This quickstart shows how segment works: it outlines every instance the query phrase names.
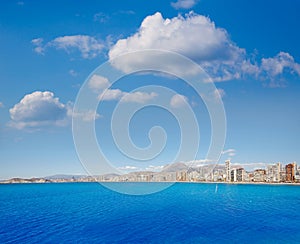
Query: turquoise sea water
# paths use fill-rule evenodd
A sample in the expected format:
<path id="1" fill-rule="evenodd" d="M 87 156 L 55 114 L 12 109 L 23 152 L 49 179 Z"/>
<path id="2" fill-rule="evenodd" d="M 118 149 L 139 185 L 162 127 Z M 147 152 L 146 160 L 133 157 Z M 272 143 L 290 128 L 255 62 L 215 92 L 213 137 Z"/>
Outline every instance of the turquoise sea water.
<path id="1" fill-rule="evenodd" d="M 223 243 L 300 243 L 300 186 L 250 185 L 233 185 L 219 184 L 217 188 L 215 184 L 204 184 L 178 183 L 163 191 L 152 195 L 140 196 L 124 195 L 111 191 L 96 183 L 65 183 L 61 184 L 24 184 L 0 185 L 0 243 L 163 243 L 206 243 L 210 242 Z M 144 184 L 142 183 L 131 183 L 133 188 L 135 184 Z"/>

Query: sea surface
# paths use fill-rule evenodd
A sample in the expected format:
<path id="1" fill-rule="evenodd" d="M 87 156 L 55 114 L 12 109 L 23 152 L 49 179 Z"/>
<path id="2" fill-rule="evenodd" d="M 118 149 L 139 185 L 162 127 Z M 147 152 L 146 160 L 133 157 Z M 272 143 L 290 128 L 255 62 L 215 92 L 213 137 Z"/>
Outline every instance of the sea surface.
<path id="1" fill-rule="evenodd" d="M 63 183 L 59 184 L 20 184 L 0 185 L 0 243 L 213 243 L 300 243 L 300 186 L 270 185 L 241 185 L 177 183 L 171 187 L 161 192 L 149 195 L 139 196 L 127 195 L 114 192 L 96 183 Z M 142 184 L 146 187 L 148 183 L 111 183 L 116 184 Z"/>

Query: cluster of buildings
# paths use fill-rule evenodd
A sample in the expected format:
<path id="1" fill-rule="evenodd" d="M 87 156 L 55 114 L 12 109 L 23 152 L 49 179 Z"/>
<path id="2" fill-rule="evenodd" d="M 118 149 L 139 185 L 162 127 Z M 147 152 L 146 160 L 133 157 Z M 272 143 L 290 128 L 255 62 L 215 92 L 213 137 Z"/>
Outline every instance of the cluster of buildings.
<path id="1" fill-rule="evenodd" d="M 300 183 L 300 168 L 295 162 L 285 165 L 281 163 L 269 164 L 264 168 L 258 168 L 250 170 L 247 170 L 240 165 L 235 164 L 231 164 L 230 160 L 226 160 L 224 165 L 207 165 L 189 166 L 183 163 L 174 163 L 163 168 L 161 172 L 142 171 L 119 175 L 120 174 L 109 174 L 97 176 L 60 176 L 53 177 L 25 179 L 19 178 L 15 178 L 0 182 L 1 183 L 46 183 L 57 182 L 55 183 L 64 182 L 97 182 L 95 181 L 104 182 L 216 182 L 239 183 L 243 182 L 248 183 Z"/>
<path id="2" fill-rule="evenodd" d="M 252 171 L 247 171 L 241 167 L 231 167 L 231 163 L 228 159 L 225 163 L 226 173 L 226 182 L 258 182 L 281 183 L 300 183 L 300 167 L 297 166 L 296 162 L 291 163 L 284 165 L 280 163 L 272 164 L 267 165 L 265 169 L 256 169 Z"/>
<path id="3" fill-rule="evenodd" d="M 160 172 L 149 172 L 151 171 L 134 172 L 122 175 L 105 175 L 97 177 L 99 181 L 129 182 L 188 182 L 235 182 L 237 183 L 242 182 L 249 183 L 253 182 L 262 183 L 300 183 L 300 169 L 295 162 L 286 165 L 279 163 L 266 165 L 266 168 L 259 168 L 251 170 L 245 170 L 243 167 L 231 164 L 230 160 L 226 160 L 225 165 L 205 165 L 194 167 L 189 167 L 182 163 L 173 164 L 165 168 Z"/>

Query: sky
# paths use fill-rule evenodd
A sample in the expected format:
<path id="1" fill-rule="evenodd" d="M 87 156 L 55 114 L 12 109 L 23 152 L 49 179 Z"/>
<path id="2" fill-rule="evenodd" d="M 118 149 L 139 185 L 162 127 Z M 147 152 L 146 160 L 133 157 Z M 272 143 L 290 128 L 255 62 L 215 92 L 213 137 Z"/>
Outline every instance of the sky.
<path id="1" fill-rule="evenodd" d="M 300 100 L 300 47 L 299 18 L 300 2 L 292 0 L 280 1 L 188 0 L 166 1 L 156 0 L 149 2 L 135 1 L 49 1 L 25 0 L 21 1 L 1 1 L 0 10 L 0 180 L 15 177 L 36 177 L 57 174 L 86 174 L 85 165 L 77 154 L 72 131 L 72 116 L 95 125 L 96 138 L 100 148 L 110 163 L 119 170 L 159 170 L 164 165 L 174 161 L 182 140 L 180 130 L 185 122 L 189 126 L 189 120 L 178 122 L 174 113 L 182 115 L 191 108 L 199 124 L 200 136 L 199 146 L 192 142 L 195 134 L 191 128 L 186 133 L 191 145 L 179 160 L 185 162 L 194 161 L 205 162 L 210 143 L 212 128 L 208 109 L 199 95 L 181 78 L 155 72 L 129 73 L 137 67 L 148 62 L 164 67 L 163 59 L 148 60 L 144 57 L 128 57 L 113 67 L 126 75 L 109 87 L 111 81 L 97 74 L 97 66 L 113 60 L 126 53 L 152 49 L 170 51 L 180 54 L 201 66 L 210 78 L 216 92 L 209 94 L 209 99 L 222 99 L 226 118 L 226 140 L 220 155 L 220 163 L 229 158 L 234 163 L 246 164 L 251 163 L 300 162 Z M 122 107 L 140 106 L 145 107 L 132 117 L 127 131 L 121 130 L 126 117 L 117 119 L 117 136 L 129 133 L 132 141 L 139 148 L 147 148 L 151 143 L 148 132 L 156 126 L 161 126 L 165 132 L 152 130 L 155 143 L 165 142 L 165 147 L 158 156 L 148 160 L 134 160 L 116 146 L 111 129 L 113 112 L 119 103 Z M 83 113 L 73 113 L 79 91 L 85 81 L 97 101 L 101 100 L 97 110 Z M 168 94 L 156 88 L 146 86 L 163 86 L 176 93 Z M 168 109 L 153 105 L 162 99 L 166 102 Z M 192 157 L 193 153 L 188 151 L 197 145 L 197 153 Z M 184 69 L 173 62 L 176 71 Z M 94 151 L 86 144 L 86 151 Z M 167 136 L 164 141 L 162 134 Z"/>

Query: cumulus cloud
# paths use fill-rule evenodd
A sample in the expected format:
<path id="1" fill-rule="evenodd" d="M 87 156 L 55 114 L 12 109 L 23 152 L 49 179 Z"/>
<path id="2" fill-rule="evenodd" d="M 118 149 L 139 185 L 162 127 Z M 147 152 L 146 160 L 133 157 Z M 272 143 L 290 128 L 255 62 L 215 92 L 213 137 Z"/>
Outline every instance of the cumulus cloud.
<path id="1" fill-rule="evenodd" d="M 25 95 L 20 102 L 15 105 L 9 110 L 11 119 L 9 125 L 16 128 L 21 129 L 28 127 L 35 127 L 53 125 L 61 126 L 66 125 L 66 120 L 68 111 L 68 107 L 64 104 L 59 101 L 59 98 L 55 97 L 53 93 L 48 91 L 43 92 L 37 91 L 30 94 Z"/>
<path id="2" fill-rule="evenodd" d="M 178 108 L 182 107 L 186 105 L 188 101 L 188 98 L 184 96 L 179 94 L 175 94 L 174 97 L 173 95 L 170 101 L 170 106 L 174 108 Z"/>
<path id="3" fill-rule="evenodd" d="M 171 2 L 171 6 L 176 9 L 189 9 L 195 6 L 198 2 L 198 0 L 177 0 L 177 2 Z"/>
<path id="4" fill-rule="evenodd" d="M 121 91 L 120 89 L 108 89 L 106 90 L 98 96 L 99 99 L 103 101 L 108 101 L 119 100 L 122 102 L 127 102 L 142 103 L 142 104 L 151 100 L 155 98 L 158 95 L 154 92 L 148 93 L 139 91 L 130 93 L 128 92 Z"/>
<path id="5" fill-rule="evenodd" d="M 272 58 L 264 58 L 260 60 L 254 60 L 250 58 L 245 49 L 241 48 L 231 40 L 226 30 L 216 26 L 214 22 L 207 17 L 191 12 L 183 16 L 180 15 L 171 19 L 163 17 L 158 11 L 157 13 L 147 16 L 142 22 L 138 31 L 134 34 L 126 38 L 118 40 L 109 50 L 109 58 L 112 62 L 115 57 L 126 53 L 150 49 L 156 49 L 173 51 L 184 55 L 190 58 L 202 66 L 211 77 L 213 82 L 219 82 L 231 80 L 250 78 L 275 80 L 277 77 L 285 72 L 300 75 L 300 64 L 296 63 L 293 57 L 289 53 L 281 52 Z M 129 72 L 140 65 L 151 62 L 157 64 L 167 62 L 163 59 L 151 58 L 151 56 L 143 57 L 140 56 L 136 57 L 133 54 L 132 58 L 126 58 L 118 63 L 111 62 L 117 68 L 125 72 Z M 177 72 L 179 68 L 184 71 L 184 67 L 178 67 L 176 64 L 172 64 Z M 190 1 L 179 1 L 175 3 L 184 2 L 188 3 Z"/>
<path id="6" fill-rule="evenodd" d="M 40 54 L 44 54 L 45 50 L 51 47 L 53 47 L 57 49 L 61 49 L 67 52 L 68 53 L 70 53 L 74 51 L 78 51 L 80 52 L 82 57 L 85 58 L 93 58 L 102 53 L 105 48 L 105 43 L 101 40 L 99 40 L 94 37 L 86 35 L 72 35 L 68 36 L 64 36 L 58 37 L 44 44 L 44 40 L 41 38 L 37 38 L 32 40 L 31 43 L 35 46 L 34 51 Z"/>
<path id="7" fill-rule="evenodd" d="M 161 14 L 158 12 L 153 15 L 147 16 L 143 21 L 137 33 L 125 39 L 120 40 L 110 49 L 109 54 L 110 59 L 125 53 L 148 49 L 161 49 L 173 51 L 180 53 L 206 66 L 216 69 L 216 64 L 223 64 L 232 65 L 245 55 L 245 50 L 238 47 L 230 40 L 226 30 L 216 27 L 214 23 L 207 17 L 190 12 L 184 16 L 178 16 L 171 19 L 164 19 Z M 131 61 L 134 65 L 137 60 L 127 60 L 127 66 Z M 142 62 L 145 60 L 139 60 Z M 155 62 L 159 62 L 157 59 Z"/>
<path id="8" fill-rule="evenodd" d="M 4 106 L 4 105 L 1 101 L 0 103 L 0 108 L 3 108 Z"/>
<path id="9" fill-rule="evenodd" d="M 299 76 L 300 76 L 300 64 L 295 62 L 294 58 L 288 53 L 284 52 L 279 52 L 275 57 L 269 58 L 263 58 L 261 62 L 260 71 L 263 77 L 267 79 L 271 77 L 271 81 L 270 85 L 275 87 L 277 86 L 281 86 L 280 79 L 282 75 L 282 74 L 287 73 L 295 74 Z"/>

